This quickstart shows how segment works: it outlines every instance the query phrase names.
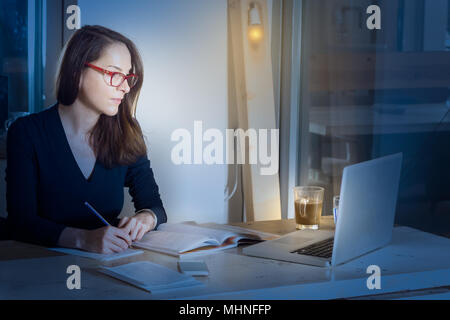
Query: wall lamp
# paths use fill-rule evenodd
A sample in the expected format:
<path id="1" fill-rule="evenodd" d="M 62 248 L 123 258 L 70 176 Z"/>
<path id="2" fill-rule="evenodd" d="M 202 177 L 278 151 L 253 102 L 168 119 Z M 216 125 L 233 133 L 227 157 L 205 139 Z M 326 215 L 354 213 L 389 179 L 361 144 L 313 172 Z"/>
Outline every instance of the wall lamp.
<path id="1" fill-rule="evenodd" d="M 250 42 L 251 43 L 255 45 L 259 44 L 263 39 L 264 35 L 263 24 L 262 26 L 260 11 L 259 7 L 256 2 L 252 2 L 249 6 L 248 17 L 248 38 Z"/>

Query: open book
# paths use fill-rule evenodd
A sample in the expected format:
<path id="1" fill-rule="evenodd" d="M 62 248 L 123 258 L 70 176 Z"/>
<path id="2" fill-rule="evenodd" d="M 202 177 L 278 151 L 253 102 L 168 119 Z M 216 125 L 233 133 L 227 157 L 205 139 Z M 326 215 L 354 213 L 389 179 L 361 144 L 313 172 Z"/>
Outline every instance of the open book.
<path id="1" fill-rule="evenodd" d="M 279 236 L 272 234 L 254 231 L 236 227 L 214 224 L 208 224 L 205 226 L 188 223 L 180 223 L 174 224 L 164 223 L 159 226 L 157 231 L 148 232 L 140 241 L 132 243 L 136 247 L 156 251 L 179 257 L 180 259 L 187 258 L 192 258 L 217 251 L 235 247 L 242 243 L 251 243 L 278 238 Z"/>

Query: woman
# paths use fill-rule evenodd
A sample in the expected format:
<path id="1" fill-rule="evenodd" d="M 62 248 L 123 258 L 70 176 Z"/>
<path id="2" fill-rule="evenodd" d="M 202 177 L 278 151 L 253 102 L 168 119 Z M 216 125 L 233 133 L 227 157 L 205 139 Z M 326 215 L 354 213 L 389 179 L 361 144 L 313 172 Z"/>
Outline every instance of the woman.
<path id="1" fill-rule="evenodd" d="M 121 34 L 100 26 L 85 26 L 76 32 L 67 44 L 60 65 L 56 87 L 57 103 L 48 109 L 16 120 L 9 128 L 7 139 L 7 167 L 6 171 L 8 224 L 13 239 L 51 246 L 61 246 L 101 253 L 119 252 L 128 248 L 133 241 L 141 239 L 145 233 L 154 229 L 160 224 L 168 221 L 147 155 L 147 151 L 139 124 L 135 118 L 136 105 L 143 82 L 143 65 L 135 45 Z M 136 211 L 136 216 L 117 219 L 123 207 L 123 188 L 128 186 Z M 107 226 L 86 206 L 86 201 L 112 225 Z"/>

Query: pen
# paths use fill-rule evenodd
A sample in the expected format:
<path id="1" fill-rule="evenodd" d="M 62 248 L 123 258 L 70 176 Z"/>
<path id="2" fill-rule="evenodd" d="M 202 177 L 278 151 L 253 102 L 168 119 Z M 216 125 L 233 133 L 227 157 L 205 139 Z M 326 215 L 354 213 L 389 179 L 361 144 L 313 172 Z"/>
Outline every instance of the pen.
<path id="1" fill-rule="evenodd" d="M 110 225 L 96 210 L 87 202 L 83 203 L 89 208 L 91 212 L 95 214 L 104 224 L 110 226 Z"/>

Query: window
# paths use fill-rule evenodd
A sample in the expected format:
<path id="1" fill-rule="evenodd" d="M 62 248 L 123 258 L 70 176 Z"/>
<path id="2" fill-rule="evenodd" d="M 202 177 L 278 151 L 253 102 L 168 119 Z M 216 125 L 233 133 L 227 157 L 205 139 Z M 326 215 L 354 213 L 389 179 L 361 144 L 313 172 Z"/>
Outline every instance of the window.
<path id="1" fill-rule="evenodd" d="M 299 96 L 297 120 L 298 134 L 295 142 L 297 148 L 295 185 L 317 185 L 325 187 L 324 214 L 332 214 L 332 197 L 339 194 L 343 168 L 348 165 L 399 152 L 403 153 L 403 163 L 396 217 L 396 223 L 436 233 L 450 233 L 450 150 L 448 146 L 450 127 L 450 54 L 449 50 L 450 0 L 370 0 L 350 1 L 304 0 L 300 2 L 294 2 L 292 12 L 301 22 L 292 28 L 293 37 L 288 44 L 295 43 L 296 31 L 301 42 L 297 52 L 293 46 L 293 56 L 290 62 L 292 69 L 296 70 L 295 64 L 299 61 L 300 83 L 297 87 L 291 76 L 291 90 Z M 367 6 L 377 4 L 381 10 L 381 30 L 369 30 L 366 25 Z M 288 201 L 290 190 L 286 190 L 282 201 Z M 285 210 L 292 210 L 293 204 L 288 202 Z M 283 1 L 285 6 L 292 1 Z"/>
<path id="2" fill-rule="evenodd" d="M 0 16 L 0 129 L 3 130 L 5 120 L 13 116 L 14 112 L 37 112 L 56 102 L 54 91 L 54 82 L 57 64 L 62 47 L 73 31 L 63 29 L 63 19 L 66 14 L 64 8 L 77 2 L 73 0 L 58 1 L 54 0 L 2 0 Z"/>
<path id="3" fill-rule="evenodd" d="M 3 124 L 8 116 L 8 112 L 23 111 L 28 111 L 28 38 L 28 1 L 22 1 L 6 0 L 2 2 L 2 10 L 0 10 L 0 114 L 0 123 L 3 130 Z"/>

